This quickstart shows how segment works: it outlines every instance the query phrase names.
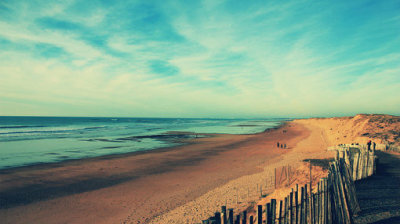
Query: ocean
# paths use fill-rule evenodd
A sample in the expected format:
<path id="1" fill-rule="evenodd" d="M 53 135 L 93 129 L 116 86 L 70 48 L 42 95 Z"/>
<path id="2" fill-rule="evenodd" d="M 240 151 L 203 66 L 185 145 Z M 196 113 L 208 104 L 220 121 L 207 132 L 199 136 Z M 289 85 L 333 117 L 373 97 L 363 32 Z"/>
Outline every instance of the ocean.
<path id="1" fill-rule="evenodd" d="M 138 118 L 82 117 L 0 117 L 0 169 L 4 169 L 43 163 L 59 162 L 66 160 L 93 157 L 105 155 L 126 153 L 168 147 L 182 144 L 179 139 L 186 138 L 205 137 L 209 134 L 249 134 L 258 133 L 277 126 L 288 119 L 200 119 L 178 118 Z M 183 134 L 177 134 L 173 132 L 186 132 Z"/>

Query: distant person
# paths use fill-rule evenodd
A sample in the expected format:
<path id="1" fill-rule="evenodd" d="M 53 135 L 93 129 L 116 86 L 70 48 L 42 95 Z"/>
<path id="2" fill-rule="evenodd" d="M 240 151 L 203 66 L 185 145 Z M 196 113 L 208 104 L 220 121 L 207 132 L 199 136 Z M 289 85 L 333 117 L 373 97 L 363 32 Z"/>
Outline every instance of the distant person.
<path id="1" fill-rule="evenodd" d="M 281 148 L 283 148 L 283 144 L 280 144 Z"/>
<path id="2" fill-rule="evenodd" d="M 377 143 L 373 142 L 373 148 L 374 152 L 376 148 L 376 144 Z"/>
<path id="3" fill-rule="evenodd" d="M 286 144 L 284 144 L 284 148 L 286 149 Z"/>
<path id="4" fill-rule="evenodd" d="M 367 143 L 368 149 L 369 152 L 371 148 L 371 141 L 370 139 Z"/>
<path id="5" fill-rule="evenodd" d="M 277 146 L 279 149 L 280 144 L 281 143 L 277 142 Z"/>

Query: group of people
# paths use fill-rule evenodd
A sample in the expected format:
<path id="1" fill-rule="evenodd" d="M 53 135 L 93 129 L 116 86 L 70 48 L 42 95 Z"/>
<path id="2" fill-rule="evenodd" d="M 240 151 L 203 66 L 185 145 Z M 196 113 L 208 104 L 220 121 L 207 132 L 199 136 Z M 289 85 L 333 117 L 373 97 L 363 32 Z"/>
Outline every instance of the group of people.
<path id="1" fill-rule="evenodd" d="M 280 148 L 285 148 L 286 150 L 286 144 L 284 144 L 277 142 L 277 147 Z"/>

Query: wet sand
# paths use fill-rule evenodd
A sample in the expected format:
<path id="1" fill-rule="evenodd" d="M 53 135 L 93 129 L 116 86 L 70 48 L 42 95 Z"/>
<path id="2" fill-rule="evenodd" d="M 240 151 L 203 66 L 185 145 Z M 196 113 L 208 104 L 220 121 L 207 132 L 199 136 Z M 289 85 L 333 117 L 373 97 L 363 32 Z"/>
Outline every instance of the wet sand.
<path id="1" fill-rule="evenodd" d="M 70 161 L 54 164 L 47 164 L 0 171 L 0 218 L 3 223 L 147 223 L 153 218 L 185 204 L 230 181 L 246 175 L 261 172 L 266 165 L 280 159 L 282 155 L 290 151 L 296 144 L 310 135 L 310 131 L 301 124 L 291 122 L 280 128 L 253 135 L 216 135 L 211 138 L 190 139 L 188 145 L 145 152 Z M 276 149 L 276 141 L 286 143 L 290 149 Z"/>

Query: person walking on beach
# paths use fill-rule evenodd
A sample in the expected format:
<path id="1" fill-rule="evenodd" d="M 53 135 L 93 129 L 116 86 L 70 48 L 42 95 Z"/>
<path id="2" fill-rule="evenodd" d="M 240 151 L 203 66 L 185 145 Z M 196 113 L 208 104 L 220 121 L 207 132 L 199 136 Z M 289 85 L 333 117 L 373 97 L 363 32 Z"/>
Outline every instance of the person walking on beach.
<path id="1" fill-rule="evenodd" d="M 371 140 L 369 140 L 367 144 L 368 148 L 368 151 L 370 151 L 371 147 Z"/>
<path id="2" fill-rule="evenodd" d="M 284 144 L 284 148 L 286 149 L 286 144 Z"/>
<path id="3" fill-rule="evenodd" d="M 376 143 L 374 141 L 373 143 L 373 151 L 375 151 L 376 147 Z"/>
<path id="4" fill-rule="evenodd" d="M 278 149 L 280 145 L 278 141 L 277 144 Z"/>

